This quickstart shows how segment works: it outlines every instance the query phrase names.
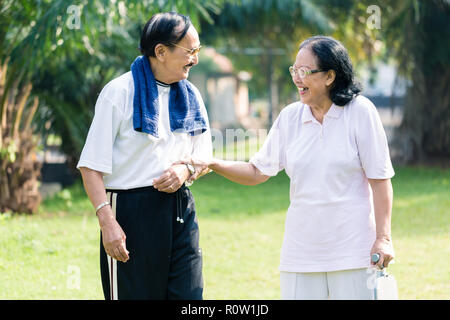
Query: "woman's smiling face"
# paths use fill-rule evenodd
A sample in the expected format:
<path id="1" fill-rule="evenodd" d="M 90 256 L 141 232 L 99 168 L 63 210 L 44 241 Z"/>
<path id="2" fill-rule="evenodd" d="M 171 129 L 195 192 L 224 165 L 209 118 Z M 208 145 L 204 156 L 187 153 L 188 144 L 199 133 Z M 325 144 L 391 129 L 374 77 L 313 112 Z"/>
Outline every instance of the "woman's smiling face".
<path id="1" fill-rule="evenodd" d="M 330 83 L 328 73 L 327 71 L 315 72 L 317 73 L 307 74 L 303 79 L 297 74 L 292 78 L 294 83 L 297 87 L 300 95 L 301 102 L 311 106 L 311 104 L 317 104 L 325 99 L 329 99 Z M 294 65 L 293 64 L 294 69 L 306 68 L 308 70 L 315 70 L 320 69 L 317 58 L 309 48 L 306 47 L 299 50 Z"/>

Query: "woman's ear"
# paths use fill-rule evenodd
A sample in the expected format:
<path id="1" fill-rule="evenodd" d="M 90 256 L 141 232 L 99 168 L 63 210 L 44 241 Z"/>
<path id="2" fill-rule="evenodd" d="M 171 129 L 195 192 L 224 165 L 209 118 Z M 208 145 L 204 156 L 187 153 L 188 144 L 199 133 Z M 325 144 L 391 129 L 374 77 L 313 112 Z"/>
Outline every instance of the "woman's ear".
<path id="1" fill-rule="evenodd" d="M 163 62 L 164 62 L 165 58 L 166 51 L 166 47 L 162 44 L 157 44 L 155 48 L 155 55 L 157 59 Z"/>
<path id="2" fill-rule="evenodd" d="M 336 77 L 336 72 L 333 70 L 328 70 L 327 73 L 326 84 L 329 88 L 332 85 Z"/>

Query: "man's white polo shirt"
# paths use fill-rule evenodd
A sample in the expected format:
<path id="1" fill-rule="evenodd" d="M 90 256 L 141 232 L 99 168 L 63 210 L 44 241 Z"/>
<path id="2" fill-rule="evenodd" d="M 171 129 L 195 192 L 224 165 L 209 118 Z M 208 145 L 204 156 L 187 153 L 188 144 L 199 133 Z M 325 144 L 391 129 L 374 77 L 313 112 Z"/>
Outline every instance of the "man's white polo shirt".
<path id="1" fill-rule="evenodd" d="M 149 186 L 153 185 L 153 179 L 157 178 L 176 161 L 191 157 L 209 159 L 212 155 L 212 143 L 207 112 L 198 89 L 193 86 L 204 117 L 208 126 L 208 130 L 198 136 L 192 136 L 186 133 L 172 132 L 170 128 L 168 103 L 169 99 L 170 86 L 158 83 L 159 103 L 158 139 L 145 133 L 135 131 L 133 127 L 133 107 L 134 85 L 132 74 L 130 71 L 111 81 L 104 87 L 99 96 L 95 108 L 95 113 L 77 168 L 86 167 L 103 173 L 103 179 L 106 188 L 115 189 L 128 189 Z"/>
<path id="2" fill-rule="evenodd" d="M 284 108 L 274 123 L 262 148 L 250 161 L 265 175 L 273 176 L 284 169 L 290 178 L 290 203 L 285 223 L 285 232 L 281 255 L 280 271 L 293 272 L 324 272 L 369 267 L 370 263 L 370 251 L 375 239 L 375 225 L 371 192 L 368 179 L 390 179 L 394 174 L 385 133 L 377 111 L 371 101 L 362 96 L 357 96 L 343 108 L 332 104 L 321 125 L 312 114 L 310 107 L 299 102 L 294 103 Z"/>

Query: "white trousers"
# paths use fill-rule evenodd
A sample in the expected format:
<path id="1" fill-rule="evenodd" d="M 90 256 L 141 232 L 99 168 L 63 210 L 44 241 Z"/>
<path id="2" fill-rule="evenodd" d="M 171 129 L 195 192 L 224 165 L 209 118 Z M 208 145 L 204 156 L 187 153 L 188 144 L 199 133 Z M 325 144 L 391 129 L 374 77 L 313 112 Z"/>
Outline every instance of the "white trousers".
<path id="1" fill-rule="evenodd" d="M 339 300 L 374 300 L 373 289 L 368 285 L 369 277 L 373 274 L 365 269 L 357 269 L 329 272 L 296 273 L 290 272 L 280 272 L 281 299 L 286 300 L 322 300 L 326 299 Z"/>

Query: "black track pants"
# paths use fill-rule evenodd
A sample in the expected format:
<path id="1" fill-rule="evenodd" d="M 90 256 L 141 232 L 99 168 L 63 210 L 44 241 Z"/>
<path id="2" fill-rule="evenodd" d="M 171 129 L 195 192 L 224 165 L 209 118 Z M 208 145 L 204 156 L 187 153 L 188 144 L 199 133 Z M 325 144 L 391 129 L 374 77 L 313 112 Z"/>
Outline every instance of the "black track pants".
<path id="1" fill-rule="evenodd" d="M 183 185 L 177 192 L 171 194 L 160 192 L 152 187 L 148 187 L 128 190 L 107 190 L 108 199 L 111 203 L 116 219 L 126 235 L 126 245 L 130 259 L 124 263 L 115 260 L 106 254 L 101 240 L 100 243 L 100 263 L 102 283 L 105 299 L 172 299 L 195 300 L 202 299 L 203 286 L 202 271 L 202 254 L 199 245 L 199 232 L 193 196 L 188 188 Z"/>

